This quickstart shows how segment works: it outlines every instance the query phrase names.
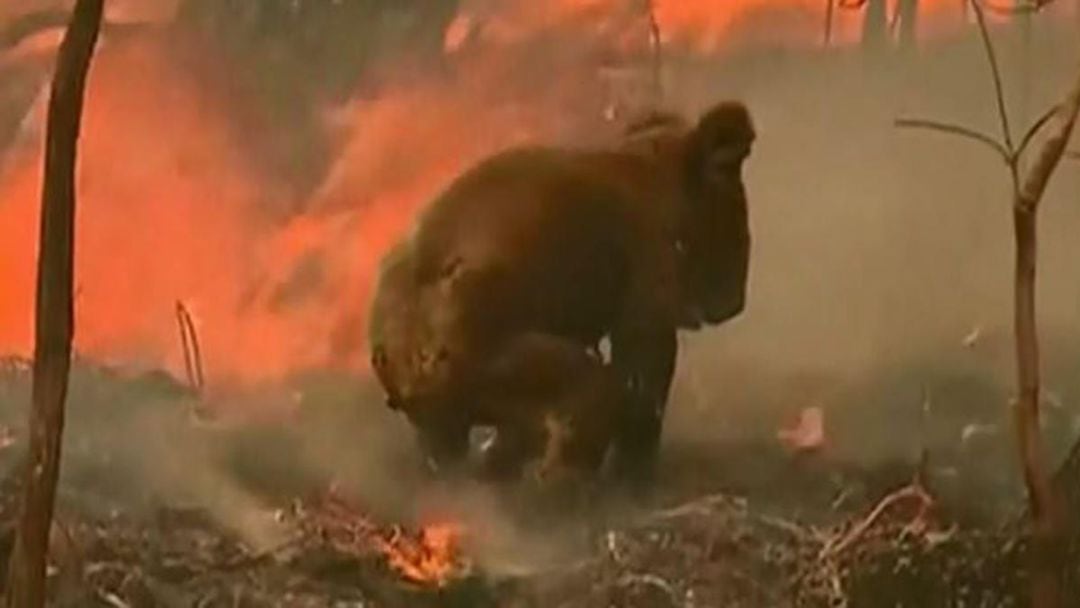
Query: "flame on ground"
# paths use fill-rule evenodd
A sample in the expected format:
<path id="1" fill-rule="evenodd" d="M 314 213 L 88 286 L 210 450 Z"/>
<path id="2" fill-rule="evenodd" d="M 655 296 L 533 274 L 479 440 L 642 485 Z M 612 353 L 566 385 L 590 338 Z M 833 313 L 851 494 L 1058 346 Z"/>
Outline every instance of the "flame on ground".
<path id="1" fill-rule="evenodd" d="M 376 537 L 376 541 L 388 560 L 389 565 L 405 578 L 415 583 L 432 585 L 442 587 L 462 573 L 462 564 L 459 557 L 459 546 L 463 531 L 459 524 L 449 523 L 438 523 L 423 526 L 415 536 L 411 536 L 399 529 L 395 529 L 391 535 Z"/>
<path id="2" fill-rule="evenodd" d="M 467 532 L 462 524 L 449 521 L 439 521 L 422 525 L 413 533 L 400 526 L 380 526 L 361 509 L 349 503 L 332 488 L 313 504 L 305 508 L 308 514 L 306 520 L 308 537 L 325 538 L 335 550 L 361 558 L 375 553 L 385 559 L 387 566 L 403 579 L 417 585 L 441 588 L 469 573 L 470 566 L 461 549 L 461 542 Z"/>

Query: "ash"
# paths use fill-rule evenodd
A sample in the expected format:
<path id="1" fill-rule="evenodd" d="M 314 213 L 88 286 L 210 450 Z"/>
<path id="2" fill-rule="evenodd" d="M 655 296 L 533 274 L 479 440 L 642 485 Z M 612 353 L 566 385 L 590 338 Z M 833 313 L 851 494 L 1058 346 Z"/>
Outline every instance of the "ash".
<path id="1" fill-rule="evenodd" d="M 666 449 L 660 484 L 648 501 L 633 503 L 613 498 L 563 518 L 573 521 L 541 526 L 542 537 L 574 529 L 576 544 L 557 558 L 513 568 L 469 540 L 472 521 L 445 555 L 425 555 L 442 574 L 423 581 L 396 566 L 391 550 L 410 560 L 423 553 L 424 503 L 432 494 L 408 443 L 374 406 L 356 412 L 356 401 L 374 402 L 369 388 L 352 379 L 313 376 L 295 380 L 295 389 L 320 406 L 301 406 L 287 419 L 207 424 L 191 413 L 199 399 L 163 373 L 132 374 L 80 362 L 74 375 L 61 495 L 51 546 L 50 588 L 53 606 L 509 607 L 618 607 L 1023 606 L 1026 581 L 1020 502 L 1009 493 L 985 493 L 973 502 L 971 488 L 948 481 L 961 478 L 980 484 L 978 472 L 941 473 L 957 463 L 920 459 L 858 465 L 814 452 L 792 454 L 777 442 L 761 440 L 703 444 L 683 437 Z M 0 552 L 9 550 L 15 514 L 29 368 L 10 359 L 2 366 L 0 423 L 4 426 Z M 316 444 L 350 445 L 346 438 L 363 432 L 389 436 L 377 457 L 364 437 L 352 442 L 359 451 L 328 454 L 311 448 Z M 1080 451 L 1067 454 L 1058 479 L 1070 488 L 1080 487 Z M 1073 541 L 1068 576 L 1071 594 L 1080 593 L 1080 553 Z M 528 553 L 534 549 L 526 534 L 507 541 L 511 552 Z M 1073 491 L 1071 512 L 1080 511 Z M 168 453 L 182 462 L 165 462 Z"/>

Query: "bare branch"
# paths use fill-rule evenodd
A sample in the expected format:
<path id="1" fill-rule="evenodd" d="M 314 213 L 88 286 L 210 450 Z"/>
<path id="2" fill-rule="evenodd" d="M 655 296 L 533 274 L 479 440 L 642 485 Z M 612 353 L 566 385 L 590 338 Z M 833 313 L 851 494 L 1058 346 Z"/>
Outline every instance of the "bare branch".
<path id="1" fill-rule="evenodd" d="M 881 499 L 870 513 L 843 536 L 831 540 L 824 545 L 818 555 L 818 559 L 826 559 L 837 556 L 866 534 L 874 525 L 889 509 L 903 501 L 915 501 L 918 505 L 916 519 L 923 519 L 935 504 L 934 499 L 919 482 L 920 473 L 916 472 L 916 481 L 893 492 Z"/>
<path id="2" fill-rule="evenodd" d="M 176 305 L 176 312 L 186 372 L 189 385 L 196 393 L 201 394 L 205 385 L 203 370 L 201 351 L 197 333 L 190 313 L 182 301 L 177 300 Z"/>
<path id="3" fill-rule="evenodd" d="M 981 4 L 976 0 L 971 0 L 971 4 L 975 12 L 980 33 L 990 66 L 994 84 L 995 94 L 1005 147 L 1010 158 L 1015 156 L 1010 124 L 1004 96 L 1001 74 L 995 51 L 990 36 L 984 13 Z"/>
<path id="4" fill-rule="evenodd" d="M 1056 113 L 1059 109 L 1059 106 L 1054 106 L 1048 110 L 1033 123 L 1020 142 L 1015 152 L 1017 159 L 1022 155 L 1030 143 L 1038 133 L 1049 121 Z"/>
<path id="5" fill-rule="evenodd" d="M 1007 164 L 1012 159 L 1009 150 L 999 142 L 987 135 L 965 127 L 936 121 L 920 119 L 901 119 L 894 121 L 895 126 L 905 128 L 918 128 L 942 132 L 960 136 L 987 145 L 997 153 Z"/>
<path id="6" fill-rule="evenodd" d="M 1052 132 L 1040 151 L 1038 156 L 1026 175 L 1020 190 L 1018 204 L 1027 209 L 1033 209 L 1037 206 L 1054 171 L 1064 155 L 1075 126 L 1080 109 L 1080 77 L 1078 77 L 1066 99 L 1052 114 L 1050 119 L 1057 119 Z"/>

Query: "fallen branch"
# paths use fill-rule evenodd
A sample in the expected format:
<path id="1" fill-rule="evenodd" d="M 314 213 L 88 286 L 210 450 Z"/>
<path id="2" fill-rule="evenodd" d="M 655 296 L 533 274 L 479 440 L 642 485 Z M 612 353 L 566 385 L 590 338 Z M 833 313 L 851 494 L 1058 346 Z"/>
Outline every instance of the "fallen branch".
<path id="1" fill-rule="evenodd" d="M 40 230 L 35 329 L 35 346 L 30 423 L 29 452 L 17 531 L 9 567 L 5 603 L 9 608 L 38 608 L 44 605 L 48 537 L 54 509 L 60 462 L 65 403 L 70 369 L 74 323 L 73 285 L 75 212 L 75 174 L 77 146 L 87 74 L 94 47 L 98 38 L 103 10 L 103 0 L 78 0 L 60 49 L 49 102 Z"/>
<path id="2" fill-rule="evenodd" d="M 914 523 L 925 521 L 926 515 L 935 504 L 933 497 L 918 483 L 911 483 L 891 493 L 880 500 L 867 516 L 856 524 L 848 533 L 830 540 L 822 548 L 819 554 L 819 559 L 828 559 L 836 557 L 864 536 L 883 516 L 888 510 L 903 501 L 913 500 L 918 503 L 919 509 L 915 517 L 907 528 L 911 528 Z"/>

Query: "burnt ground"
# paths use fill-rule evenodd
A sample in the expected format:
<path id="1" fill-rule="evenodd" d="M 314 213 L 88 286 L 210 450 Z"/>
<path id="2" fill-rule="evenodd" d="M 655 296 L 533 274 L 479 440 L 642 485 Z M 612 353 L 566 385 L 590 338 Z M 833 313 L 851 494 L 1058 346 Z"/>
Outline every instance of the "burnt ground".
<path id="1" fill-rule="evenodd" d="M 932 387 L 936 402 L 962 404 L 995 391 L 977 376 L 912 369 L 849 386 L 825 413 L 829 445 L 817 452 L 794 455 L 775 440 L 776 409 L 716 412 L 688 407 L 673 412 L 656 491 L 648 498 L 629 503 L 603 487 L 592 509 L 545 519 L 501 501 L 474 489 L 442 488 L 421 475 L 406 428 L 381 407 L 373 388 L 354 378 L 314 374 L 264 393 L 229 398 L 234 410 L 276 414 L 207 424 L 194 413 L 197 405 L 225 398 L 199 400 L 166 375 L 122 373 L 80 361 L 73 375 L 62 485 L 52 546 L 51 585 L 56 606 L 454 606 L 543 607 L 1022 606 L 1025 586 L 1024 544 L 1015 524 L 1022 504 L 1007 438 L 992 434 L 972 409 L 943 407 L 921 427 L 894 423 L 911 412 L 911 398 L 883 398 L 907 392 L 909 375 Z M 436 515 L 462 521 L 465 528 L 444 585 L 414 583 L 389 563 L 378 538 L 410 547 L 418 526 Z M 7 472 L 2 496 L 3 548 L 9 547 L 29 374 L 24 362 L 8 360 L 0 373 L 0 424 L 5 425 L 0 462 Z M 1046 431 L 1059 462 L 1071 445 L 1073 412 L 1061 405 Z M 1071 597 L 1080 597 L 1080 553 L 1068 560 Z M 1065 483 L 1075 500 L 1080 483 L 1080 457 L 1074 457 Z M 742 432 L 691 432 L 712 425 Z M 755 399 L 746 394 L 729 396 L 733 404 Z M 880 403 L 873 415 L 857 403 Z M 902 449 L 886 449 L 887 437 Z"/>

